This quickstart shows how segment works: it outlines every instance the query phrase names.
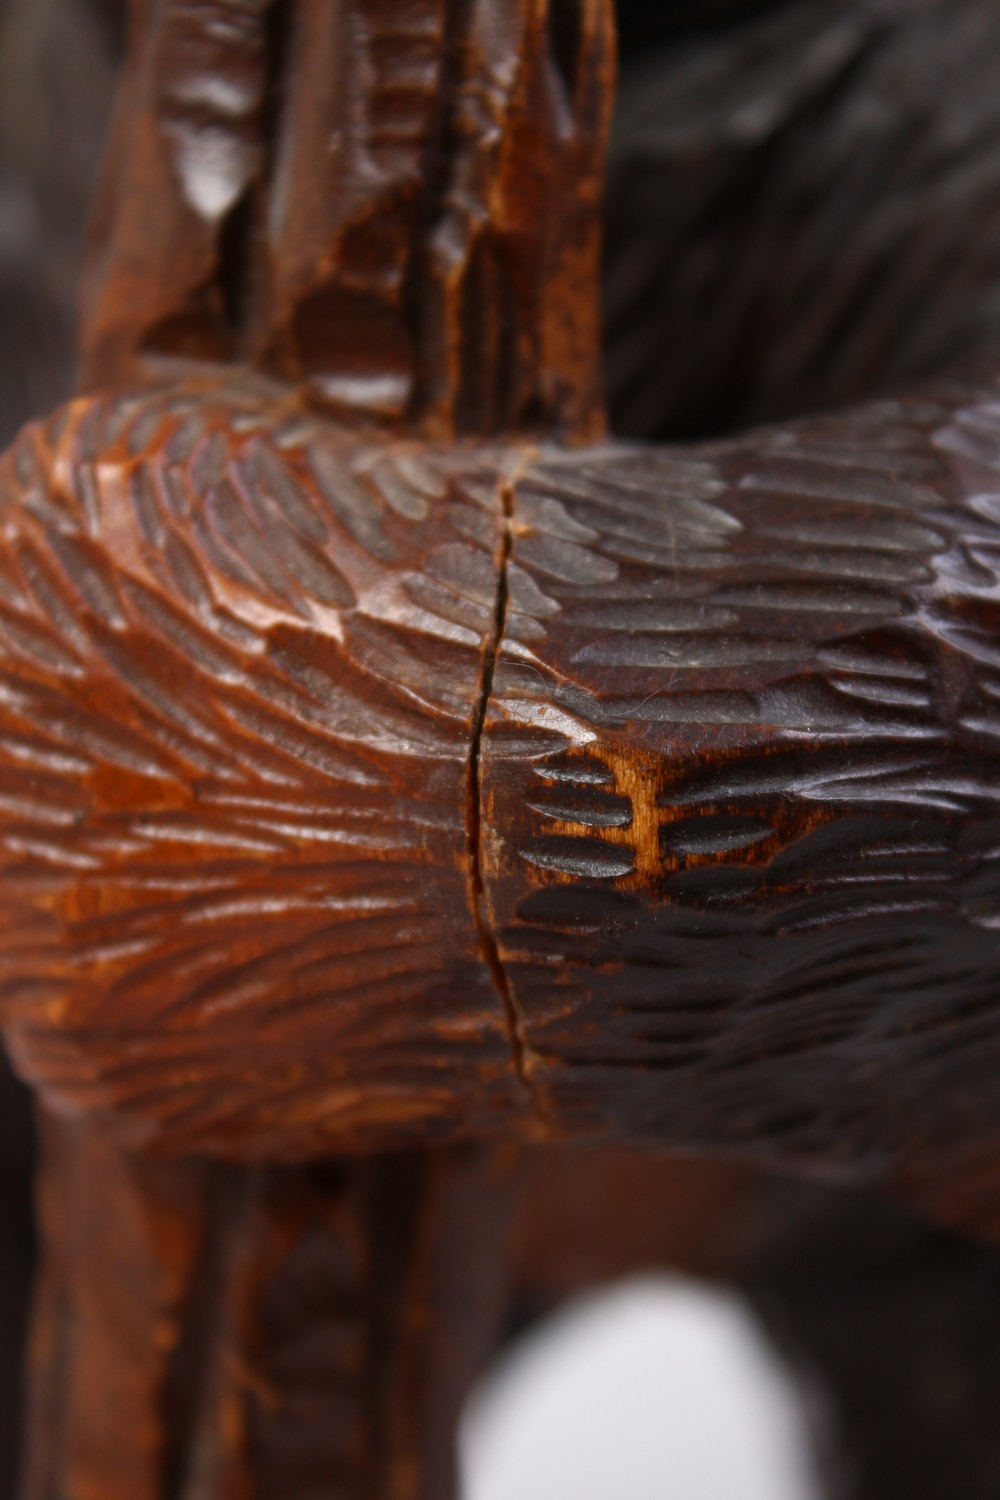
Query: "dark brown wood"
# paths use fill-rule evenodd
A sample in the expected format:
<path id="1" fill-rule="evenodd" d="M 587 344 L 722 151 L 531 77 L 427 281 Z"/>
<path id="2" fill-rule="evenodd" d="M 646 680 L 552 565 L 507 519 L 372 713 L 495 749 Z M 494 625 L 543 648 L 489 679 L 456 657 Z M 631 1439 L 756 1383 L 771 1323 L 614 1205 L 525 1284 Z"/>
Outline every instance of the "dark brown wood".
<path id="1" fill-rule="evenodd" d="M 455 1488 L 454 1428 L 466 1390 L 494 1347 L 507 1301 L 505 1219 L 512 1181 L 509 1162 L 475 1153 L 425 1153 L 343 1165 L 284 1168 L 152 1163 L 121 1151 L 93 1126 L 48 1122 L 43 1221 L 47 1250 L 34 1343 L 34 1438 L 24 1494 L 34 1500 L 127 1496 L 132 1500 L 307 1500 L 320 1493 L 358 1500 L 445 1500 Z"/>
<path id="2" fill-rule="evenodd" d="M 685 454 L 368 447 L 270 392 L 192 379 L 163 393 L 85 403 L 21 440 L 7 461 L 6 574 L 8 750 L 6 990 L 11 1043 L 20 1066 L 62 1104 L 119 1114 L 132 1141 L 235 1155 L 290 1155 L 520 1129 L 744 1150 L 831 1169 L 932 1177 L 953 1198 L 959 1162 L 990 1198 L 996 1134 L 990 1008 L 995 971 L 992 661 L 996 528 L 986 496 L 996 486 L 996 429 L 989 374 L 914 399 Z"/>
<path id="3" fill-rule="evenodd" d="M 87 384 L 119 383 L 140 374 L 143 355 L 176 354 L 212 359 L 249 357 L 295 381 L 333 412 L 425 429 L 437 434 L 525 430 L 592 439 L 603 427 L 597 299 L 603 157 L 610 110 L 613 57 L 610 0 L 304 0 L 296 5 L 247 0 L 151 0 L 133 14 L 134 34 L 93 230 L 84 327 L 84 373 Z"/>
<path id="4" fill-rule="evenodd" d="M 690 448 L 604 442 L 599 351 L 599 210 L 614 53 L 606 0 L 138 1 L 84 281 L 83 397 L 24 431 L 0 466 L 0 1018 L 16 1064 L 50 1111 L 43 1183 L 46 1258 L 35 1331 L 30 1500 L 312 1500 L 323 1486 L 367 1500 L 448 1500 L 454 1485 L 451 1434 L 463 1394 L 526 1286 L 571 1285 L 553 1216 L 518 1220 L 506 1148 L 536 1142 L 707 1150 L 895 1189 L 938 1218 L 991 1238 L 999 1233 L 997 760 L 1000 372 L 995 353 L 914 393 Z M 780 118 L 812 89 L 835 116 L 879 95 L 867 63 L 881 31 L 860 1 L 777 98 Z M 633 1191 L 663 1194 L 663 1210 L 600 1224 L 599 1161 L 579 1215 L 595 1275 L 676 1243 L 677 1173 L 634 1162 Z M 931 112 L 927 148 L 953 195 L 964 183 L 954 110 Z M 697 147 L 711 157 L 756 52 L 741 31 L 733 70 Z M 746 1208 L 741 1169 L 722 1167 L 706 1213 L 722 1269 L 717 1226 Z M 1000 181 L 985 145 L 963 213 L 977 227 Z M 824 302 L 814 335 L 834 391 L 843 324 Z M 941 8 L 923 0 L 904 35 L 928 58 Z M 970 0 L 960 33 L 963 57 L 997 34 Z M 781 379 L 757 387 L 784 411 L 793 394 L 794 342 Z M 638 265 L 673 254 L 658 222 L 635 248 Z M 657 428 L 670 394 L 639 400 L 634 426 Z M 992 141 L 986 104 L 964 139 Z M 779 55 L 800 35 L 781 8 Z"/>
<path id="5" fill-rule="evenodd" d="M 607 376 L 612 427 L 617 433 L 658 440 L 710 435 L 897 392 L 905 382 L 934 372 L 961 352 L 997 344 L 996 287 L 1000 249 L 1000 159 L 995 106 L 1000 46 L 993 0 L 908 0 L 894 11 L 870 0 L 666 0 L 623 0 L 622 79 L 607 175 L 605 296 Z"/>
<path id="6" fill-rule="evenodd" d="M 703 449 L 553 454 L 529 464 L 513 487 L 505 622 L 482 743 L 484 876 L 491 919 L 523 1042 L 523 1068 L 542 1117 L 557 1127 L 647 1143 L 741 1148 L 751 1154 L 870 1174 L 918 1169 L 957 1194 L 956 1163 L 974 1150 L 995 1213 L 998 1051 L 990 1018 L 997 977 L 996 751 L 997 525 L 988 496 L 997 492 L 1000 438 L 993 373 L 987 369 L 963 383 Z"/>
<path id="7" fill-rule="evenodd" d="M 470 851 L 471 749 L 480 708 L 502 532 L 499 492 L 510 454 L 360 444 L 282 393 L 224 384 L 209 376 L 164 392 L 79 403 L 48 427 L 28 432 L 8 460 L 39 498 L 8 506 L 8 689 L 29 694 L 11 718 L 4 779 L 10 823 L 3 970 L 12 1048 L 20 1066 L 64 1106 L 122 1115 L 130 1142 L 181 1151 L 211 1147 L 229 1156 L 305 1156 L 489 1131 L 515 1112 L 523 1087 L 513 1064 L 507 1017 L 483 944 Z"/>

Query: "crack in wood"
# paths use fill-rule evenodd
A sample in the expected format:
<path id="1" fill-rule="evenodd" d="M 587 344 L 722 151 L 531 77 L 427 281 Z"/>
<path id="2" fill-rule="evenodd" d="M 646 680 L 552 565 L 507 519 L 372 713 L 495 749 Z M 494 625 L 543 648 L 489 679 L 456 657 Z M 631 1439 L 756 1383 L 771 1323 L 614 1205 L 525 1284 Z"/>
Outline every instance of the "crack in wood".
<path id="1" fill-rule="evenodd" d="M 497 659 L 504 638 L 509 598 L 508 572 L 513 543 L 512 527 L 515 486 L 520 475 L 535 457 L 534 449 L 521 454 L 510 474 L 500 477 L 498 488 L 500 531 L 495 563 L 497 583 L 492 630 L 484 640 L 477 704 L 473 720 L 468 763 L 468 856 L 470 904 L 476 925 L 481 953 L 502 1001 L 515 1070 L 539 1120 L 545 1115 L 531 1080 L 524 1023 L 508 977 L 490 915 L 485 888 L 482 841 L 483 811 L 481 764 L 482 743 L 491 700 Z"/>

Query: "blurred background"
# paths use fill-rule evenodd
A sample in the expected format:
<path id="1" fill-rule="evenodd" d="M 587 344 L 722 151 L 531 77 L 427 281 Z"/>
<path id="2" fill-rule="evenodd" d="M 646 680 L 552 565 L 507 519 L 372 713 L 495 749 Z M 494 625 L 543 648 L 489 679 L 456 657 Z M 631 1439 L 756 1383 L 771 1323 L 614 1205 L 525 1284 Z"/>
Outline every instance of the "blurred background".
<path id="1" fill-rule="evenodd" d="M 520 1341 L 470 1401 L 461 1446 L 465 1500 L 666 1500 L 821 1500 L 803 1396 L 743 1299 L 687 1278 L 646 1276 L 621 1282 L 612 1289 L 573 1300 L 546 1325 Z"/>

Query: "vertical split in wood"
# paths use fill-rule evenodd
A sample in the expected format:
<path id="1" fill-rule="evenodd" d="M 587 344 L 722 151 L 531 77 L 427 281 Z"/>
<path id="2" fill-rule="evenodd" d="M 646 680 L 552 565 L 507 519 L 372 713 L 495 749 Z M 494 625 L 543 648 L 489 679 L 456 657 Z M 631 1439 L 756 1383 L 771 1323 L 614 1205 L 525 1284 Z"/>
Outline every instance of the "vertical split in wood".
<path id="1" fill-rule="evenodd" d="M 603 432 L 599 303 L 600 198 L 614 71 L 611 0 L 133 0 L 131 41 L 92 227 L 83 294 L 81 377 L 84 387 L 140 384 L 163 357 L 250 365 L 298 386 L 320 407 L 344 419 L 446 440 L 460 434 L 526 434 L 589 442 Z M 38 1296 L 27 1500 L 394 1500 L 449 1500 L 456 1488 L 454 1430 L 468 1384 L 490 1353 L 505 1304 L 505 1166 L 496 1156 L 451 1151 L 310 1167 L 240 1167 L 147 1160 L 121 1150 L 93 1125 L 49 1121 L 42 1196 L 46 1262 Z"/>
<path id="2" fill-rule="evenodd" d="M 84 387 L 119 386 L 138 376 L 142 354 L 155 353 L 209 360 L 228 360 L 240 354 L 234 310 L 234 273 L 247 206 L 263 172 L 268 34 L 263 0 L 132 0 L 129 45 L 112 120 L 101 181 L 93 211 L 82 290 L 81 376 Z"/>

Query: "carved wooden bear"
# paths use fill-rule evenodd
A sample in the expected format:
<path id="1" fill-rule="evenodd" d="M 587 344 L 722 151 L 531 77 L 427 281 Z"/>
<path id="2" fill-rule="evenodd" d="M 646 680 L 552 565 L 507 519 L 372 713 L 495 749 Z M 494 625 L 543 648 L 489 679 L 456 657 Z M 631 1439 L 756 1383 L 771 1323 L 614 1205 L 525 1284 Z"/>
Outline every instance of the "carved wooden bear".
<path id="1" fill-rule="evenodd" d="M 611 79 L 611 13 L 603 0 L 308 0 L 270 8 L 254 0 L 139 5 L 86 277 L 82 397 L 22 433 L 0 467 L 0 998 L 11 1055 L 52 1116 L 46 1214 L 52 1249 L 38 1326 L 34 1495 L 305 1498 L 340 1463 L 359 1496 L 445 1496 L 455 1405 L 493 1330 L 502 1270 L 504 1147 L 542 1140 L 725 1151 L 818 1173 L 892 1183 L 966 1226 L 997 1229 L 1000 1132 L 1000 367 L 991 355 L 917 392 L 683 447 L 604 439 L 599 376 L 599 198 Z M 310 1365 L 302 1287 L 331 1339 Z M 328 1401 L 342 1386 L 354 1404 L 338 1426 Z"/>

